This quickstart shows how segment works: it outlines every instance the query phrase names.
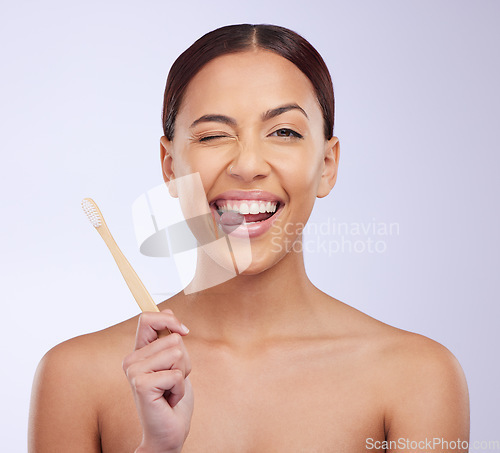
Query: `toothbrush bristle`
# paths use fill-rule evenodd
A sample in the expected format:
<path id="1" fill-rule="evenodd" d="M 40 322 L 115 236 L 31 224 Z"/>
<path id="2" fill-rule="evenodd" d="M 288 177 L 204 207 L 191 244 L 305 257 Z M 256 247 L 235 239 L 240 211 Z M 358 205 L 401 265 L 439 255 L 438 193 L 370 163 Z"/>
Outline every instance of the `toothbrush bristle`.
<path id="1" fill-rule="evenodd" d="M 85 213 L 92 224 L 96 229 L 102 225 L 102 220 L 100 215 L 98 211 L 93 202 L 89 199 L 86 199 L 82 200 L 82 207 Z"/>

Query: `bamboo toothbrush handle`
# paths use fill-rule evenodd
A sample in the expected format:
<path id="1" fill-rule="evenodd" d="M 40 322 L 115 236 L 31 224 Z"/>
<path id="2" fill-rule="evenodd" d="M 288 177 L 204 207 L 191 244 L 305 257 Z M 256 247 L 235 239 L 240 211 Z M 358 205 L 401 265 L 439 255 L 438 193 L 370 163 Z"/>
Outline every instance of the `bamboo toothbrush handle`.
<path id="1" fill-rule="evenodd" d="M 128 261 L 119 248 L 111 234 L 107 228 L 99 227 L 97 230 L 105 242 L 113 257 L 131 292 L 142 311 L 159 311 L 157 306 L 147 291 L 142 282 Z"/>
<path id="2" fill-rule="evenodd" d="M 119 248 L 107 227 L 96 228 L 103 239 L 111 253 L 126 283 L 139 306 L 143 312 L 159 312 L 158 308 L 140 279 L 128 261 Z M 158 336 L 162 337 L 171 333 L 169 329 L 168 329 L 158 332 Z"/>
<path id="3" fill-rule="evenodd" d="M 149 293 L 128 261 L 123 254 L 112 236 L 96 203 L 91 198 L 85 198 L 82 202 L 82 207 L 87 216 L 92 224 L 97 230 L 106 244 L 112 255 L 127 285 L 140 308 L 144 312 L 159 312 L 159 310 Z M 158 333 L 158 337 L 170 334 L 171 332 L 168 328 Z"/>

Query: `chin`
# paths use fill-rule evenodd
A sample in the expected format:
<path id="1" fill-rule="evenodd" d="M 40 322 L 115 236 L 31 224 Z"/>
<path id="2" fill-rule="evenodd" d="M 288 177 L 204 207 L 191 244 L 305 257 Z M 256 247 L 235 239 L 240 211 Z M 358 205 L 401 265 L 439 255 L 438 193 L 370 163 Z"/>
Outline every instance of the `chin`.
<path id="1" fill-rule="evenodd" d="M 270 269 L 277 265 L 282 259 L 287 254 L 266 253 L 260 254 L 260 256 L 254 253 L 252 257 L 252 261 L 249 266 L 239 273 L 239 275 L 257 275 Z"/>

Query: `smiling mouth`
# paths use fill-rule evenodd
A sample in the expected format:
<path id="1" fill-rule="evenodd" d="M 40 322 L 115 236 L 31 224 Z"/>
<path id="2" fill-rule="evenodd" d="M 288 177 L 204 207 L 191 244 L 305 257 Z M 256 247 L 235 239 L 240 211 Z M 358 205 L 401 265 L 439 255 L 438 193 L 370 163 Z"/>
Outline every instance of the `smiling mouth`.
<path id="1" fill-rule="evenodd" d="M 232 199 L 228 200 L 220 199 L 211 203 L 211 205 L 217 212 L 219 214 L 221 223 L 236 224 L 242 224 L 244 218 L 245 224 L 250 224 L 262 222 L 269 219 L 277 213 L 283 205 L 280 201 L 274 200 L 243 200 L 245 199 L 238 200 Z"/>

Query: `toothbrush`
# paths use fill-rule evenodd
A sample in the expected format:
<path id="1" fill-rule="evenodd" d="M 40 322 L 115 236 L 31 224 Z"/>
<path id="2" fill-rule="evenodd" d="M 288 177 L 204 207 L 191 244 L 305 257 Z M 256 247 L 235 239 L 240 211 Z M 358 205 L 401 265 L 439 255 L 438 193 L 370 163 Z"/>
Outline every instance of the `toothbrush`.
<path id="1" fill-rule="evenodd" d="M 137 303 L 143 312 L 160 312 L 157 306 L 134 270 L 123 254 L 112 236 L 96 203 L 91 198 L 86 198 L 82 200 L 82 207 L 85 213 L 106 244 L 112 255 L 125 281 Z M 160 336 L 171 333 L 170 329 L 165 329 Z"/>

